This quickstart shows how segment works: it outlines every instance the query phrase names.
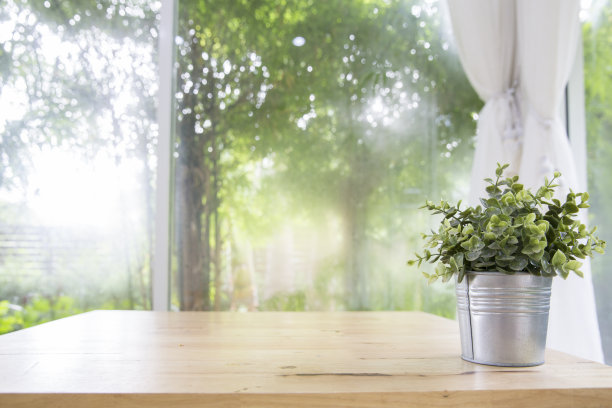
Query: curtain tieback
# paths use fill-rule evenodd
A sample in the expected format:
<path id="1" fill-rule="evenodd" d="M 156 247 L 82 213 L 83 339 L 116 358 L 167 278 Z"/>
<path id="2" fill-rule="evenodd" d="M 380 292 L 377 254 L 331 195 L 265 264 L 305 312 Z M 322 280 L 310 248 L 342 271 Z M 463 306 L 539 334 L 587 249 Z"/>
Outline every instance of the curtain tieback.
<path id="1" fill-rule="evenodd" d="M 553 127 L 557 118 L 548 118 L 540 115 L 533 109 L 531 109 L 531 113 L 536 120 L 536 123 L 542 128 L 546 130 L 543 141 L 544 145 L 551 145 L 556 143 L 556 132 L 549 132 Z M 558 170 L 552 157 L 550 152 L 544 151 L 540 157 L 540 177 L 551 177 L 554 172 Z M 565 178 L 562 174 L 556 181 L 562 190 L 565 188 L 566 182 Z"/>
<path id="2" fill-rule="evenodd" d="M 490 100 L 500 101 L 507 104 L 508 112 L 510 113 L 510 117 L 506 124 L 505 128 L 502 135 L 502 139 L 518 141 L 523 134 L 521 114 L 519 103 L 516 93 L 517 88 L 516 83 L 504 91 L 492 97 Z"/>
<path id="3" fill-rule="evenodd" d="M 540 115 L 532 109 L 532 113 L 536 120 L 539 125 L 547 130 L 552 128 L 555 122 L 555 118 L 547 118 Z"/>

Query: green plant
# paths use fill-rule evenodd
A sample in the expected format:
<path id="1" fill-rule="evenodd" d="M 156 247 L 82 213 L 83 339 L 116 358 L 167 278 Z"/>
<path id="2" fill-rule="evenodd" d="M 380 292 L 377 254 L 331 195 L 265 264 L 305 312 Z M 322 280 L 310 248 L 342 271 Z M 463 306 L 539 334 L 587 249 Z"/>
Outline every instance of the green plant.
<path id="1" fill-rule="evenodd" d="M 580 258 L 593 257 L 593 251 L 603 254 L 606 243 L 594 236 L 595 228 L 589 231 L 585 225 L 575 218 L 581 208 L 588 208 L 588 193 L 568 193 L 564 203 L 553 197 L 557 184 L 553 183 L 562 175 L 556 171 L 552 180 L 545 179 L 545 183 L 534 194 L 518 182 L 518 176 L 502 178 L 503 172 L 508 166 L 498 164 L 495 181 L 489 178 L 484 180 L 489 184 L 486 188 L 488 198 L 481 198 L 482 205 L 460 209 L 461 200 L 454 206 L 443 200 L 437 205 L 429 201 L 422 207 L 443 216 L 438 232 L 422 235 L 427 242 L 425 251 L 407 263 L 420 265 L 424 261 L 437 264 L 434 274 L 423 273 L 432 282 L 440 278 L 445 282 L 451 279 L 455 273 L 460 283 L 467 271 L 497 271 L 509 274 L 523 272 L 550 277 L 558 275 L 565 279 L 571 271 L 582 277 Z"/>
<path id="2" fill-rule="evenodd" d="M 21 312 L 18 308 L 11 304 L 6 300 L 2 300 L 0 303 L 0 334 L 8 333 L 23 328 L 24 323 L 22 317 Z"/>

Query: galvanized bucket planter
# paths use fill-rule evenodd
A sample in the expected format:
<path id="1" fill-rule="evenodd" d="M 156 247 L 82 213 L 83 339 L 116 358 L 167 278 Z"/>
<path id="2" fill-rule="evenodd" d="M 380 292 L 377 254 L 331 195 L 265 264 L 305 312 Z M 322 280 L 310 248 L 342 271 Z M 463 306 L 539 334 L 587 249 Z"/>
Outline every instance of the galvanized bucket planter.
<path id="1" fill-rule="evenodd" d="M 552 278 L 541 277 L 525 273 L 518 273 L 511 275 L 495 272 L 468 272 L 461 283 L 456 284 L 458 319 L 461 331 L 462 359 L 476 363 L 499 366 L 532 366 L 542 364 L 544 360 Z"/>

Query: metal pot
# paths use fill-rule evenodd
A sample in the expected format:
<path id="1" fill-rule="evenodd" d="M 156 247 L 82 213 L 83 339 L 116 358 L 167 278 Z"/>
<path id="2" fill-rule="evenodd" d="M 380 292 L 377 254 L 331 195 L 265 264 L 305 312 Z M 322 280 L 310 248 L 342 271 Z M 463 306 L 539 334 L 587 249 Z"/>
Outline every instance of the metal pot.
<path id="1" fill-rule="evenodd" d="M 552 278 L 536 276 L 523 272 L 510 275 L 497 272 L 468 272 L 461 283 L 456 283 L 457 307 L 462 349 L 462 358 L 468 361 L 482 364 L 500 366 L 531 366 L 543 364 L 544 360 Z"/>

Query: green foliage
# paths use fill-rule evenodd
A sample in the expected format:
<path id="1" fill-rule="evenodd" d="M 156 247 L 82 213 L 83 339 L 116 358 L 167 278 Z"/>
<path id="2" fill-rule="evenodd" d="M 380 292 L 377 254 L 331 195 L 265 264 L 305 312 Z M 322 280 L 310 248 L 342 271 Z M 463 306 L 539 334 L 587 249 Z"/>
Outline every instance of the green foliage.
<path id="1" fill-rule="evenodd" d="M 432 288 L 421 289 L 398 279 L 398 267 L 408 255 L 397 250 L 418 239 L 406 226 L 427 222 L 422 215 L 405 209 L 429 193 L 453 194 L 458 170 L 466 175 L 470 165 L 475 121 L 469 116 L 483 105 L 464 76 L 455 52 L 448 44 L 443 14 L 437 2 L 386 0 L 325 1 L 279 0 L 184 0 L 178 7 L 175 158 L 176 180 L 176 202 L 174 274 L 178 291 L 180 281 L 220 309 L 232 303 L 228 282 L 254 250 L 266 248 L 286 228 L 317 231 L 318 236 L 331 237 L 327 257 L 334 260 L 333 269 L 316 259 L 314 293 L 306 288 L 308 309 L 338 309 L 426 308 L 428 298 L 436 298 Z M 21 120 L 9 120 L 0 150 L 10 161 L 0 169 L 1 185 L 25 186 L 32 163 L 28 163 L 30 142 L 50 150 L 60 145 L 84 155 L 109 154 L 141 159 L 147 186 L 153 185 L 151 153 L 155 144 L 155 75 L 142 75 L 155 72 L 159 2 L 99 0 L 58 0 L 47 7 L 40 2 L 9 0 L 10 7 L 0 7 L 1 18 L 21 16 L 0 60 L 4 89 L 26 81 L 28 105 Z M 97 285 L 90 268 L 70 272 L 62 266 L 62 279 L 43 285 L 45 294 L 78 293 L 77 304 L 84 309 L 103 306 L 146 308 L 132 294 L 147 293 L 148 268 L 133 268 L 132 276 L 145 276 L 144 282 L 119 276 Z M 77 51 L 48 59 L 40 35 L 46 30 L 57 35 L 62 45 L 79 45 Z M 0 282 L 0 298 L 15 300 L 40 289 L 10 291 Z M 116 56 L 139 49 L 129 64 L 118 64 Z M 123 288 L 128 281 L 129 304 L 116 288 Z M 305 45 L 297 47 L 292 39 L 304 37 Z M 304 249 L 319 255 L 320 249 L 312 245 Z M 17 282 L 26 279 L 21 270 L 16 270 Z M 453 304 L 447 303 L 445 313 L 453 315 Z M 132 103 L 123 108 L 125 98 L 126 91 Z M 14 221 L 12 211 L 1 216 Z M 178 302 L 186 295 L 173 293 Z"/>
<path id="2" fill-rule="evenodd" d="M 377 248 L 388 248 L 407 237 L 405 225 L 414 224 L 417 214 L 406 214 L 405 207 L 430 188 L 453 189 L 457 167 L 468 168 L 474 127 L 470 114 L 480 109 L 481 103 L 467 81 L 443 34 L 443 19 L 437 4 L 397 1 L 330 1 L 310 3 L 301 0 L 241 2 L 210 0 L 190 0 L 179 5 L 177 101 L 177 206 L 186 218 L 177 221 L 177 282 L 201 279 L 190 272 L 189 265 L 204 265 L 204 276 L 217 269 L 215 257 L 206 255 L 206 247 L 267 247 L 283 229 L 318 230 L 322 235 L 343 237 L 333 255 L 338 265 L 338 287 L 324 286 L 321 290 L 328 298 L 307 296 L 309 308 L 342 307 L 349 309 L 370 309 L 386 303 L 393 306 L 385 269 L 396 270 L 406 255 L 392 262 L 387 254 L 377 257 Z M 220 220 L 221 242 L 205 224 L 208 219 Z M 194 219 L 204 221 L 193 236 L 190 229 L 181 227 Z M 331 219 L 337 221 L 337 229 L 325 228 Z M 298 37 L 306 40 L 302 46 L 295 46 L 293 40 Z M 327 271 L 317 264 L 317 275 Z M 220 290 L 204 287 L 203 293 Z"/>
<path id="3" fill-rule="evenodd" d="M 265 301 L 261 306 L 261 310 L 268 311 L 303 311 L 307 310 L 307 301 L 305 291 L 297 291 L 290 293 L 277 293 Z"/>
<path id="4" fill-rule="evenodd" d="M 584 22 L 582 34 L 584 55 L 584 75 L 587 139 L 587 165 L 589 190 L 592 194 L 589 212 L 589 223 L 599 226 L 601 238 L 609 242 L 612 240 L 612 218 L 610 214 L 612 199 L 612 140 L 612 79 L 611 71 L 612 63 L 612 2 L 608 1 L 593 2 L 590 9 L 591 18 Z M 609 257 L 597 257 L 591 264 L 603 346 L 607 364 L 612 364 L 612 304 L 611 300 L 612 276 L 609 272 Z"/>
<path id="5" fill-rule="evenodd" d="M 558 275 L 565 279 L 572 271 L 582 277 L 581 262 L 577 260 L 593 256 L 593 251 L 603 254 L 606 243 L 594 236 L 595 228 L 589 231 L 585 225 L 575 218 L 581 208 L 588 208 L 588 193 L 568 193 L 564 203 L 553 197 L 556 187 L 555 180 L 561 176 L 556 171 L 552 180 L 545 179 L 545 183 L 535 194 L 518 183 L 518 176 L 502 178 L 503 170 L 509 166 L 498 164 L 495 180 L 486 178 L 488 198 L 481 198 L 481 205 L 460 210 L 460 203 L 452 205 L 443 200 L 437 205 L 429 201 L 422 207 L 443 216 L 438 232 L 423 236 L 427 242 L 425 251 L 408 263 L 421 265 L 423 261 L 438 264 L 433 274 L 424 273 L 431 283 L 439 278 L 446 282 L 456 275 L 460 283 L 467 271 L 497 271 L 509 274 L 523 272 L 550 277 Z"/>
<path id="6" fill-rule="evenodd" d="M 11 332 L 19 329 L 23 327 L 23 319 L 21 313 L 15 309 L 14 305 L 11 305 L 8 301 L 4 300 L 5 301 L 0 301 L 0 334 Z"/>
<path id="7" fill-rule="evenodd" d="M 27 186 L 28 173 L 32 164 L 32 147 L 68 147 L 88 158 L 95 154 L 111 152 L 118 161 L 121 156 L 139 156 L 146 152 L 146 144 L 154 142 L 155 104 L 151 90 L 156 84 L 152 60 L 156 51 L 158 6 L 155 2 L 125 1 L 120 4 L 111 0 L 60 0 L 44 3 L 39 1 L 7 0 L 0 3 L 0 19 L 14 35 L 4 38 L 0 44 L 0 96 L 7 97 L 11 94 L 3 91 L 17 91 L 23 102 L 14 102 L 23 109 L 19 116 L 7 115 L 0 116 L 0 154 L 7 159 L 0 168 L 0 186 L 15 189 Z M 117 63 L 117 55 L 129 50 L 129 63 Z M 130 104 L 115 103 L 126 92 L 130 92 Z M 113 150 L 119 143 L 124 144 L 123 151 Z M 113 132 L 102 130 L 111 125 Z"/>
<path id="8" fill-rule="evenodd" d="M 10 304 L 8 300 L 0 301 L 0 334 L 11 332 L 61 318 L 66 317 L 83 312 L 84 311 L 76 306 L 75 299 L 67 296 L 60 296 L 56 298 L 51 298 L 36 296 L 23 307 L 18 305 Z"/>

